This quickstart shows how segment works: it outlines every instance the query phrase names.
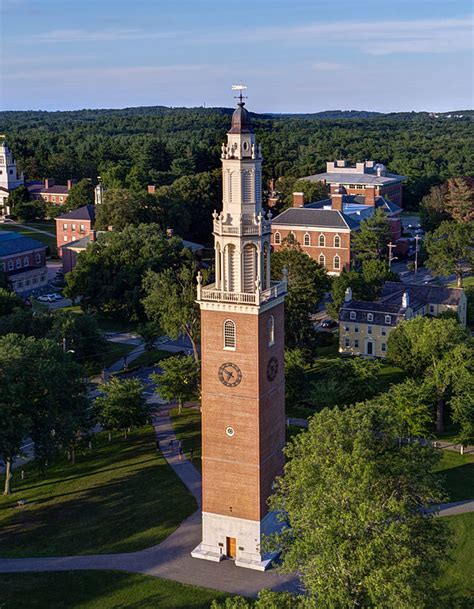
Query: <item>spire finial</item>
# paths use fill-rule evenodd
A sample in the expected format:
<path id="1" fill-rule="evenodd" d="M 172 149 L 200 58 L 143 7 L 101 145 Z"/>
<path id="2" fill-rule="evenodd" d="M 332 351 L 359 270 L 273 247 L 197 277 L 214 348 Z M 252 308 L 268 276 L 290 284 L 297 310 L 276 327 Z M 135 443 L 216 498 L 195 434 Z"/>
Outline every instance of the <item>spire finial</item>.
<path id="1" fill-rule="evenodd" d="M 244 96 L 242 92 L 247 89 L 247 86 L 241 83 L 237 85 L 232 85 L 232 90 L 235 91 L 239 91 L 239 95 L 233 96 L 237 99 L 239 99 L 238 106 L 242 107 L 246 104 L 243 100 L 247 98 L 247 96 Z"/>

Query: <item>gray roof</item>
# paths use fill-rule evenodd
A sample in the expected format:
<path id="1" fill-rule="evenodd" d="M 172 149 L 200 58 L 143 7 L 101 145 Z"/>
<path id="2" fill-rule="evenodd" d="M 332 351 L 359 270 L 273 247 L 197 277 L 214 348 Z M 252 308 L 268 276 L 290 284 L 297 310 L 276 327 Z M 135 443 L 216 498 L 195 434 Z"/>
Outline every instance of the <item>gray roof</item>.
<path id="1" fill-rule="evenodd" d="M 365 301 L 357 301 L 353 300 L 343 304 L 340 310 L 339 317 L 340 321 L 356 323 L 367 323 L 372 325 L 395 326 L 405 318 L 405 311 L 400 304 L 387 303 L 383 302 Z M 373 316 L 372 322 L 368 320 L 367 316 L 370 312 Z M 390 323 L 385 319 L 386 315 L 390 315 Z M 355 313 L 355 319 L 351 319 L 351 312 Z"/>
<path id="2" fill-rule="evenodd" d="M 294 226 L 306 226 L 326 228 L 352 229 L 358 227 L 358 223 L 353 220 L 339 211 L 331 210 L 316 209 L 308 207 L 304 207 L 296 208 L 292 207 L 284 211 L 278 216 L 272 220 L 272 226 L 279 226 L 283 225 Z"/>
<path id="3" fill-rule="evenodd" d="M 12 231 L 0 231 L 0 257 L 8 256 L 28 251 L 42 249 L 46 249 L 47 246 L 43 243 L 31 238 Z"/>
<path id="4" fill-rule="evenodd" d="M 87 205 L 67 213 L 57 216 L 56 219 L 60 219 L 81 220 L 88 220 L 95 221 L 95 205 L 89 204 Z"/>
<path id="5" fill-rule="evenodd" d="M 90 237 L 90 235 L 86 235 L 88 236 L 85 236 L 80 239 L 67 243 L 61 246 L 61 249 L 86 249 L 87 245 L 91 242 Z"/>
<path id="6" fill-rule="evenodd" d="M 375 174 L 365 173 L 359 173 L 354 171 L 353 173 L 349 172 L 340 173 L 334 172 L 317 174 L 301 178 L 301 179 L 315 182 L 318 181 L 326 181 L 327 183 L 348 184 L 383 185 L 391 183 L 401 182 L 406 177 L 397 174 L 387 173 L 383 176 L 379 176 Z"/>
<path id="7" fill-rule="evenodd" d="M 377 196 L 375 199 L 375 207 L 383 209 L 391 215 L 401 212 L 403 209 L 385 197 L 381 196 Z M 365 205 L 365 195 L 354 195 L 344 194 L 342 199 L 343 203 L 343 214 L 344 212 L 344 206 L 354 204 Z M 321 209 L 332 204 L 331 198 L 327 198 L 322 200 L 310 203 L 304 206 L 307 208 Z"/>
<path id="8" fill-rule="evenodd" d="M 449 288 L 440 286 L 426 285 L 401 284 L 396 282 L 385 282 L 382 289 L 382 299 L 387 302 L 392 302 L 400 297 L 400 293 L 408 292 L 410 304 L 417 302 L 422 305 L 429 304 L 441 304 L 445 305 L 458 306 L 464 292 L 462 288 Z"/>

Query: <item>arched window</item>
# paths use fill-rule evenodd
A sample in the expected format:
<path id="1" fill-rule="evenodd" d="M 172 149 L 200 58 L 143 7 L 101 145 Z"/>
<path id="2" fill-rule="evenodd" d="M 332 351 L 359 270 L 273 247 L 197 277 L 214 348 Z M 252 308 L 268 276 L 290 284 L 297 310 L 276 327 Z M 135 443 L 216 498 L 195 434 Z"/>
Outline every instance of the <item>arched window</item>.
<path id="1" fill-rule="evenodd" d="M 235 350 L 236 346 L 236 331 L 235 322 L 231 320 L 226 320 L 224 323 L 224 349 Z"/>
<path id="2" fill-rule="evenodd" d="M 274 240 L 275 244 L 281 244 L 281 234 L 278 232 L 277 231 L 274 235 Z"/>
<path id="3" fill-rule="evenodd" d="M 319 259 L 319 264 L 323 266 L 325 265 L 325 256 L 322 254 L 320 254 Z"/>
<path id="4" fill-rule="evenodd" d="M 336 248 L 340 248 L 340 237 L 339 235 L 335 235 L 334 240 L 334 247 Z"/>
<path id="5" fill-rule="evenodd" d="M 336 256 L 334 256 L 333 264 L 334 266 L 334 270 L 340 270 L 340 258 L 337 254 Z"/>
<path id="6" fill-rule="evenodd" d="M 311 240 L 310 235 L 309 233 L 305 233 L 304 238 L 304 246 L 310 246 L 311 244 Z"/>
<path id="7" fill-rule="evenodd" d="M 268 320 L 268 345 L 270 346 L 274 344 L 274 317 L 275 316 L 271 315 Z"/>
<path id="8" fill-rule="evenodd" d="M 319 239 L 319 246 L 321 247 L 325 247 L 326 242 L 324 234 L 320 234 Z"/>

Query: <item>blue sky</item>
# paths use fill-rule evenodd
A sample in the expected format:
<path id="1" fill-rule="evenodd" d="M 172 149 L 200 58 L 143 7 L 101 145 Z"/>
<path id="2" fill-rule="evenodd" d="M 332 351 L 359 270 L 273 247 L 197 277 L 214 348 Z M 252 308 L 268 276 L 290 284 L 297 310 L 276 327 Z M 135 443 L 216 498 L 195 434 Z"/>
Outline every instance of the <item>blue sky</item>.
<path id="1" fill-rule="evenodd" d="M 248 108 L 258 112 L 310 112 L 328 109 L 363 109 L 383 111 L 427 110 L 438 111 L 473 108 L 473 70 L 472 3 L 467 0 L 252 0 L 66 0 L 0 0 L 1 70 L 0 108 L 45 110 L 152 105 L 182 106 L 232 106 L 231 83 L 243 81 L 248 87 Z"/>

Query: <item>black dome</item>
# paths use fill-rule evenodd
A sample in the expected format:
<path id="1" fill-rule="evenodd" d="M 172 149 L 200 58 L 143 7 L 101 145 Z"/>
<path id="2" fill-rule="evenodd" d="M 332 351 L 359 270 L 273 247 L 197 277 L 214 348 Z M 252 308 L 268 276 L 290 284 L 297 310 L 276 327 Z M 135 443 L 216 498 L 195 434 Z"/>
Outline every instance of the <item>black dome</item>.
<path id="1" fill-rule="evenodd" d="M 244 108 L 245 102 L 239 102 L 238 107 L 234 112 L 232 118 L 231 130 L 227 133 L 235 134 L 240 133 L 251 133 L 252 131 L 249 112 Z"/>

